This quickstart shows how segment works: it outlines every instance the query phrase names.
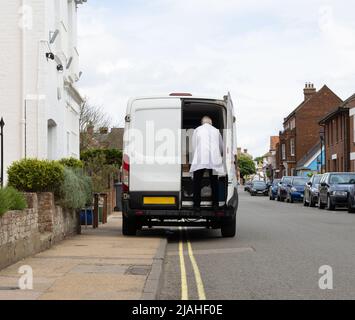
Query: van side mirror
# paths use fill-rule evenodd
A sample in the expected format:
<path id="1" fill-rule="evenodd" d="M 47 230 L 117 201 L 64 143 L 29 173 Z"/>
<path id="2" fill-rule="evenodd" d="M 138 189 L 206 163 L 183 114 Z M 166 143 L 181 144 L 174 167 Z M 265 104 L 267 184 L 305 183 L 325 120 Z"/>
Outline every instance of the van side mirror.
<path id="1" fill-rule="evenodd" d="M 321 184 L 322 187 L 327 187 L 329 185 L 327 183 L 323 182 Z"/>
<path id="2" fill-rule="evenodd" d="M 312 182 L 308 182 L 307 185 L 311 187 L 312 187 Z"/>

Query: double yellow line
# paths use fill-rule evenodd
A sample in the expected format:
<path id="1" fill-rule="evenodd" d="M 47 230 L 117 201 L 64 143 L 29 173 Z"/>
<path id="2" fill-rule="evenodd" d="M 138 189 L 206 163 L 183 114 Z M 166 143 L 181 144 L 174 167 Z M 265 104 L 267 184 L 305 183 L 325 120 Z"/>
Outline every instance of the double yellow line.
<path id="1" fill-rule="evenodd" d="M 180 227 L 179 255 L 180 260 L 181 280 L 181 300 L 188 300 L 189 298 L 188 293 L 187 276 L 186 272 L 184 252 L 183 239 L 183 234 L 185 231 L 188 253 L 193 269 L 197 288 L 199 300 L 206 300 L 206 296 L 203 283 L 199 269 L 195 258 L 193 252 L 191 243 L 187 237 L 187 229 Z"/>

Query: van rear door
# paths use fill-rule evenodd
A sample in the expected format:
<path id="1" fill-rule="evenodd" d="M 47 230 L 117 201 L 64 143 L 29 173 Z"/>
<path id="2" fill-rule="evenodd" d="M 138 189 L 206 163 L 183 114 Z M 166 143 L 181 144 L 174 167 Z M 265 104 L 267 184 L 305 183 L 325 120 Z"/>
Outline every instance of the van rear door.
<path id="1" fill-rule="evenodd" d="M 233 104 L 230 93 L 225 97 L 227 109 L 227 129 L 225 132 L 225 156 L 226 166 L 228 178 L 230 184 L 234 179 L 235 173 L 235 161 L 236 143 L 236 139 L 234 119 L 234 109 Z"/>
<path id="2" fill-rule="evenodd" d="M 130 192 L 159 192 L 180 192 L 181 186 L 181 133 L 182 103 L 180 98 L 167 98 L 161 99 L 153 98 L 151 99 L 139 99 L 132 102 L 130 118 L 130 129 L 129 138 L 130 142 L 128 147 L 130 159 L 130 178 L 129 186 Z"/>

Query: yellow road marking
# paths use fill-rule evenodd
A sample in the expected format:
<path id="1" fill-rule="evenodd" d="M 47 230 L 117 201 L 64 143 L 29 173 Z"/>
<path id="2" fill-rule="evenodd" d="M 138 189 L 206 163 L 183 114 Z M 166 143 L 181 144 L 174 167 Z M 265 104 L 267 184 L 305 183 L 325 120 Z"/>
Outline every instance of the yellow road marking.
<path id="1" fill-rule="evenodd" d="M 192 247 L 191 242 L 190 242 L 187 237 L 188 253 L 190 258 L 194 273 L 195 277 L 196 284 L 198 292 L 199 300 L 206 300 L 206 296 L 204 286 L 198 266 L 194 256 Z M 187 234 L 187 229 L 185 228 L 186 236 Z"/>
<path id="2" fill-rule="evenodd" d="M 187 277 L 186 272 L 184 255 L 183 244 L 182 232 L 182 228 L 180 226 L 180 232 L 179 251 L 180 262 L 181 280 L 181 300 L 188 300 L 188 292 Z"/>

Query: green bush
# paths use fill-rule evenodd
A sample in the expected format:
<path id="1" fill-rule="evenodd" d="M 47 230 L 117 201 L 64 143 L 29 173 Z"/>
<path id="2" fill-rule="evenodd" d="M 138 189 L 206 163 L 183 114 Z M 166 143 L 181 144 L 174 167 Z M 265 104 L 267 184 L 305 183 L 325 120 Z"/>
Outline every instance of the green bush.
<path id="1" fill-rule="evenodd" d="M 122 151 L 117 149 L 90 149 L 81 153 L 81 159 L 83 162 L 87 162 L 95 158 L 99 157 L 103 157 L 105 160 L 105 164 L 108 165 L 113 165 L 119 167 L 121 166 L 122 162 Z"/>
<path id="2" fill-rule="evenodd" d="M 79 209 L 92 204 L 92 188 L 91 181 L 90 177 L 84 175 L 83 171 L 79 169 L 73 169 L 65 167 L 64 170 L 64 178 L 63 182 L 61 186 L 60 199 L 60 204 L 64 207 L 70 209 Z"/>
<path id="3" fill-rule="evenodd" d="M 59 159 L 59 163 L 66 167 L 71 168 L 77 169 L 82 168 L 83 168 L 83 162 L 81 160 L 74 158 L 64 158 L 60 160 Z"/>
<path id="4" fill-rule="evenodd" d="M 26 208 L 27 206 L 26 200 L 23 195 L 22 193 L 11 187 L 7 187 L 3 189 L 0 189 L 0 215 L 1 215 L 10 210 L 22 210 Z"/>
<path id="5" fill-rule="evenodd" d="M 52 192 L 57 196 L 59 192 L 64 179 L 64 166 L 58 162 L 54 161 L 31 159 L 25 159 L 13 163 L 8 170 L 8 185 L 13 187 L 22 192 Z"/>

